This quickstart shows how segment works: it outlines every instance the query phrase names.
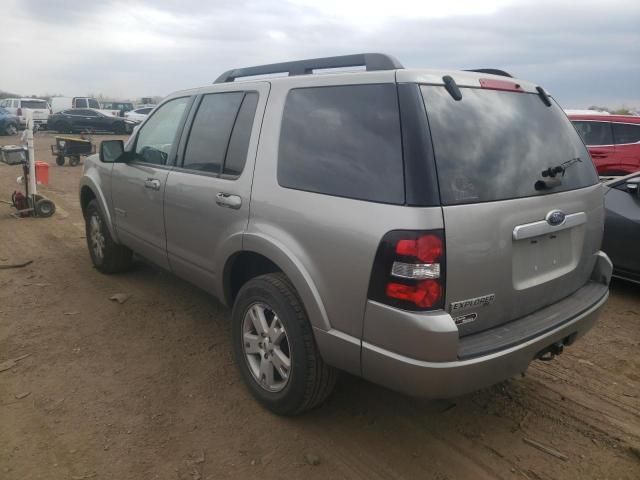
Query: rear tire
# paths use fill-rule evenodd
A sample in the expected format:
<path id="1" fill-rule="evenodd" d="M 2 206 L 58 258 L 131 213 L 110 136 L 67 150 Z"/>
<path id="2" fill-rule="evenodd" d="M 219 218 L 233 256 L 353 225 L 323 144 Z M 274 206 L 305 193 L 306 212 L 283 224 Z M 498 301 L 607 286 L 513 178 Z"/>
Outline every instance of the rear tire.
<path id="1" fill-rule="evenodd" d="M 311 325 L 303 306 L 293 286 L 283 273 L 261 275 L 249 281 L 241 288 L 234 303 L 232 333 L 234 355 L 242 377 L 253 396 L 266 408 L 279 415 L 296 415 L 312 409 L 322 404 L 334 389 L 338 371 L 327 365 L 321 357 L 316 345 Z M 263 328 L 264 334 L 260 333 L 258 328 L 253 328 L 255 308 L 261 309 L 267 328 Z M 290 365 L 284 371 L 287 375 L 282 375 L 277 367 L 282 364 L 282 352 Z M 274 339 L 283 337 L 286 345 Z M 262 372 L 270 371 L 270 380 Z M 267 366 L 263 371 L 263 358 Z M 280 355 L 274 355 L 275 349 Z M 273 367 L 268 366 L 270 360 Z"/>
<path id="2" fill-rule="evenodd" d="M 65 162 L 65 157 L 60 155 L 56 156 L 56 164 L 59 166 L 64 166 Z"/>
<path id="3" fill-rule="evenodd" d="M 112 238 L 103 215 L 96 200 L 95 199 L 90 201 L 85 211 L 86 237 L 90 255 L 92 262 L 96 269 L 102 273 L 109 274 L 127 271 L 132 266 L 132 252 L 129 248 L 115 243 Z"/>
<path id="4" fill-rule="evenodd" d="M 72 133 L 72 128 L 70 124 L 66 122 L 59 122 L 56 127 L 57 132 L 60 133 Z"/>
<path id="5" fill-rule="evenodd" d="M 69 160 L 69 165 L 73 167 L 76 166 L 80 163 L 80 157 L 75 155 L 73 156 L 71 156 Z"/>

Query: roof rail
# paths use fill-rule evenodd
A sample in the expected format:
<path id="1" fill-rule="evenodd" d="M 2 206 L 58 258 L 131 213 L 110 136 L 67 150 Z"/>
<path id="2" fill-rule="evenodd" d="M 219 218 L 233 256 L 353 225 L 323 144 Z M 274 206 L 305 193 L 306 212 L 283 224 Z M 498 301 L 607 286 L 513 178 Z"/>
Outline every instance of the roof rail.
<path id="1" fill-rule="evenodd" d="M 396 59 L 392 56 L 379 53 L 364 53 L 350 55 L 318 58 L 256 66 L 230 70 L 225 72 L 216 79 L 215 83 L 233 82 L 236 78 L 281 73 L 286 73 L 290 76 L 312 74 L 314 69 L 325 69 L 364 66 L 367 71 L 373 71 L 403 69 L 403 65 Z"/>
<path id="2" fill-rule="evenodd" d="M 512 78 L 512 75 L 507 72 L 503 70 L 491 68 L 482 68 L 478 69 L 469 69 L 464 71 L 482 73 L 496 75 L 509 77 Z"/>

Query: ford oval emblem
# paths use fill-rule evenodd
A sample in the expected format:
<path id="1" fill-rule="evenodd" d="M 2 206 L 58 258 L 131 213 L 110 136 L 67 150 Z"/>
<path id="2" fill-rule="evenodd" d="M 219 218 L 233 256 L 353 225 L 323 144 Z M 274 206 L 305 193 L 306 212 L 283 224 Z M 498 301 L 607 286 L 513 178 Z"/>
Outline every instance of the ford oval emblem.
<path id="1" fill-rule="evenodd" d="M 563 211 L 557 210 L 551 210 L 546 216 L 546 220 L 549 225 L 554 226 L 559 226 L 565 222 L 566 215 Z"/>

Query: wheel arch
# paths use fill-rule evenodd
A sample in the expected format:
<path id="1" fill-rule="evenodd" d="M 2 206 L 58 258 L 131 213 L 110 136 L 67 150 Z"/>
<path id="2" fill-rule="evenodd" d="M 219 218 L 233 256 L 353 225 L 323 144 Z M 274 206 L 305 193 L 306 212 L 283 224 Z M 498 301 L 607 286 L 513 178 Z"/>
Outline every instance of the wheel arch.
<path id="1" fill-rule="evenodd" d="M 279 271 L 285 274 L 296 290 L 304 306 L 313 327 L 323 330 L 330 330 L 330 324 L 326 312 L 315 283 L 299 260 L 282 245 L 273 240 L 259 234 L 245 234 L 243 241 L 243 249 L 236 252 L 228 258 L 222 270 L 222 297 L 228 306 L 232 306 L 236 295 L 242 285 L 255 276 Z"/>
<path id="2" fill-rule="evenodd" d="M 97 200 L 98 205 L 106 221 L 109 232 L 112 238 L 117 242 L 117 236 L 113 224 L 111 215 L 105 198 L 101 191 L 91 177 L 85 176 L 82 180 L 80 190 L 80 202 L 83 216 L 86 220 L 86 208 L 90 201 L 94 199 Z"/>

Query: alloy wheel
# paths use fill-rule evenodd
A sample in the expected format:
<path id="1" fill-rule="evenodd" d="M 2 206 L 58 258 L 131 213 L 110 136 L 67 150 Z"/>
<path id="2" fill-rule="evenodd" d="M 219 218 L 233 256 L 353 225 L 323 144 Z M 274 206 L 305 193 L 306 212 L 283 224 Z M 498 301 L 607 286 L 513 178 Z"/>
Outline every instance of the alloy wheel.
<path id="1" fill-rule="evenodd" d="M 256 382 L 264 389 L 270 392 L 281 392 L 286 386 L 290 378 L 291 370 L 291 356 L 287 334 L 283 324 L 274 310 L 264 303 L 254 303 L 247 309 L 243 321 L 243 348 L 249 369 Z"/>

